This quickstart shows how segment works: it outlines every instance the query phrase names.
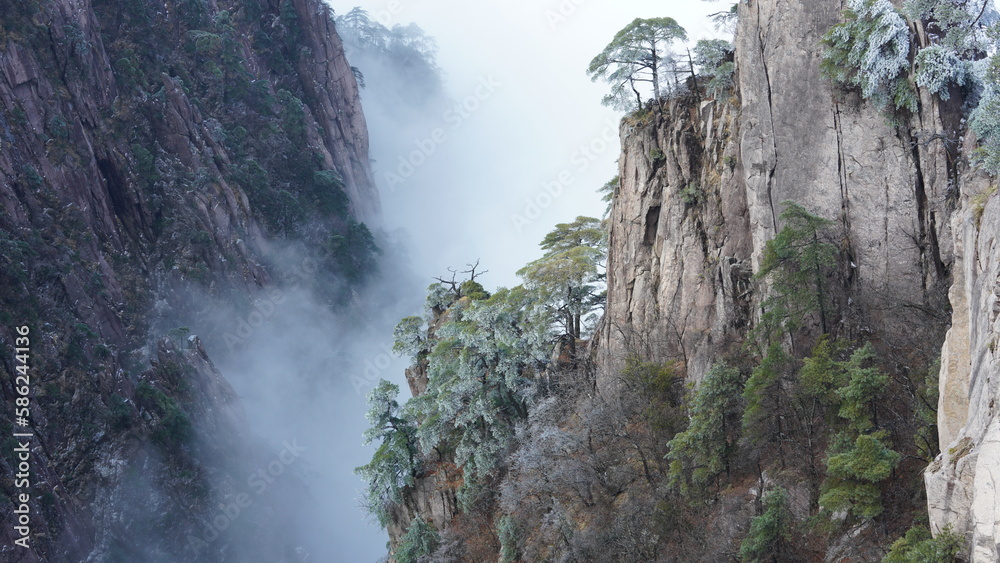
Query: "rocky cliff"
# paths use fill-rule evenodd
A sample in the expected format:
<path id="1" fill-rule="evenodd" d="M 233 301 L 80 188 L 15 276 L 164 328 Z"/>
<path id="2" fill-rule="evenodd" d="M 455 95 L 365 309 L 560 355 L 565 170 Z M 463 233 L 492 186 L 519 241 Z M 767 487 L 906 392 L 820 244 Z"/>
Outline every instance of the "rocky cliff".
<path id="1" fill-rule="evenodd" d="M 954 282 L 951 288 L 952 322 L 942 349 L 938 425 L 942 453 L 927 469 L 925 477 L 931 523 L 935 533 L 949 527 L 965 535 L 971 546 L 971 561 L 984 562 L 1000 560 L 1000 500 L 997 495 L 998 483 L 997 469 L 1000 465 L 1000 424 L 997 411 L 1000 337 L 1000 268 L 997 237 L 1000 232 L 1000 207 L 995 178 L 968 177 L 962 184 L 962 205 L 951 217 L 952 229 L 956 234 L 954 252 L 956 258 Z"/>
<path id="2" fill-rule="evenodd" d="M 15 532 L 7 525 L 0 533 L 4 561 L 295 560 L 295 541 L 265 523 L 273 514 L 266 508 L 219 529 L 211 523 L 262 454 L 250 446 L 241 409 L 225 379 L 214 369 L 199 340 L 174 323 L 190 322 L 200 310 L 183 297 L 193 292 L 230 302 L 251 302 L 260 291 L 279 286 L 283 277 L 266 248 L 269 240 L 299 241 L 321 270 L 315 281 L 327 288 L 331 307 L 345 302 L 370 269 L 374 246 L 363 220 L 378 221 L 379 203 L 369 167 L 367 134 L 354 75 L 334 29 L 329 9 L 317 0 L 117 2 L 111 1 L 16 0 L 0 6 L 0 214 L 2 342 L 9 351 L 19 326 L 30 328 L 31 542 L 29 550 L 14 546 Z M 3 499 L 0 504 L 4 522 L 13 522 L 15 491 L 11 409 L 3 408 Z M 13 355 L 4 354 L 3 403 L 12 406 L 15 396 Z"/>
<path id="3" fill-rule="evenodd" d="M 769 244 L 786 225 L 781 216 L 791 202 L 830 222 L 828 236 L 839 260 L 821 282 L 829 305 L 783 336 L 785 350 L 805 359 L 819 342 L 871 343 L 892 395 L 877 424 L 906 456 L 879 490 L 887 505 L 882 517 L 854 520 L 842 512 L 828 532 L 806 532 L 772 560 L 881 560 L 895 539 L 926 511 L 919 477 L 924 470 L 931 529 L 938 536 L 947 527 L 961 538 L 963 559 L 998 561 L 997 467 L 1000 439 L 996 403 L 1000 286 L 997 242 L 999 203 L 995 182 L 967 162 L 977 140 L 965 129 L 962 94 L 956 89 L 946 102 L 918 87 L 916 110 L 887 115 L 853 91 L 837 88 L 821 71 L 823 34 L 841 20 L 844 3 L 795 0 L 746 0 L 739 3 L 735 46 L 736 80 L 730 94 L 709 98 L 690 80 L 688 93 L 652 104 L 622 120 L 620 174 L 609 218 L 606 311 L 591 345 L 593 385 L 559 397 L 560 407 L 545 402 L 519 432 L 520 444 L 511 455 L 509 473 L 500 477 L 498 506 L 477 514 L 497 526 L 496 536 L 471 527 L 439 493 L 449 488 L 423 480 L 398 521 L 408 521 L 416 514 L 446 530 L 438 560 L 448 561 L 456 538 L 496 538 L 502 552 L 532 558 L 601 556 L 610 560 L 719 560 L 737 557 L 750 515 L 735 507 L 761 503 L 764 489 L 784 486 L 793 518 L 802 521 L 819 511 L 817 469 L 838 450 L 814 449 L 814 417 L 795 438 L 792 421 L 777 422 L 777 442 L 799 443 L 810 464 L 785 463 L 780 444 L 777 458 L 750 447 L 757 467 L 726 466 L 726 486 L 712 498 L 713 508 L 681 508 L 670 494 L 659 457 L 670 455 L 657 431 L 672 427 L 671 392 L 652 385 L 634 361 L 649 360 L 698 384 L 721 361 L 739 362 L 774 290 L 759 273 Z M 925 393 L 924 374 L 939 375 L 937 423 L 942 453 L 927 467 L 937 447 L 919 436 Z M 928 35 L 920 23 L 910 23 L 914 46 L 928 46 Z M 784 393 L 793 383 L 778 379 L 779 402 L 800 400 Z M 645 525 L 627 521 L 631 512 L 648 516 Z M 520 521 L 522 535 L 500 529 Z M 406 526 L 391 529 L 395 546 Z M 638 400 L 645 415 L 630 410 Z"/>
<path id="4" fill-rule="evenodd" d="M 778 218 L 787 200 L 803 204 L 814 214 L 838 222 L 841 250 L 849 257 L 848 268 L 837 280 L 837 311 L 825 323 L 835 336 L 876 338 L 888 349 L 918 350 L 927 338 L 939 339 L 948 321 L 946 295 L 953 259 L 950 213 L 955 204 L 956 154 L 946 140 L 928 140 L 935 136 L 954 140 L 956 123 L 948 121 L 947 109 L 927 95 L 924 108 L 909 124 L 892 126 L 884 115 L 853 95 L 836 92 L 820 71 L 821 35 L 840 19 L 840 3 L 821 3 L 753 1 L 741 4 L 735 51 L 739 78 L 735 101 L 706 100 L 685 120 L 672 110 L 674 121 L 637 129 L 627 118 L 622 129 L 621 189 L 611 218 L 608 305 L 601 340 L 606 357 L 620 356 L 625 347 L 683 359 L 697 378 L 727 344 L 743 339 L 763 295 L 749 296 L 749 277 L 758 270 L 765 244 L 782 227 Z"/>

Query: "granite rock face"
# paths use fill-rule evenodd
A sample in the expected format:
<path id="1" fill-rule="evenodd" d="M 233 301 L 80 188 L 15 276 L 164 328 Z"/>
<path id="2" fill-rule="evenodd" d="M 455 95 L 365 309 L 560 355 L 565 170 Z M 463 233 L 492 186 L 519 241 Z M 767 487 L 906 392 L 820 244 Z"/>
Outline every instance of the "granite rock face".
<path id="1" fill-rule="evenodd" d="M 837 307 L 826 328 L 835 336 L 871 340 L 885 350 L 920 349 L 930 339 L 940 341 L 948 322 L 946 294 L 953 261 L 950 209 L 954 207 L 955 155 L 945 142 L 925 141 L 936 134 L 947 137 L 953 129 L 947 109 L 928 97 L 911 124 L 891 125 L 882 113 L 856 98 L 835 92 L 820 70 L 822 34 L 840 19 L 840 2 L 753 0 L 741 3 L 735 53 L 738 72 L 735 99 L 701 101 L 699 115 L 678 115 L 681 106 L 672 101 L 658 123 L 622 123 L 621 187 L 612 213 L 608 265 L 608 307 L 596 348 L 605 367 L 631 351 L 665 359 L 682 360 L 696 381 L 725 347 L 745 337 L 767 289 L 752 294 L 751 273 L 758 271 L 765 244 L 780 229 L 785 200 L 800 203 L 812 213 L 835 222 L 836 243 L 849 260 L 830 291 Z M 928 349 L 904 360 L 916 364 L 937 352 Z M 803 353 L 811 339 L 793 343 Z"/>
<path id="2" fill-rule="evenodd" d="M 0 342 L 9 350 L 16 326 L 29 326 L 32 340 L 32 546 L 13 549 L 14 531 L 6 526 L 0 533 L 4 561 L 161 560 L 212 561 L 287 560 L 287 540 L 270 532 L 264 521 L 273 515 L 261 500 L 260 518 L 247 516 L 226 533 L 206 539 L 206 525 L 231 493 L 238 492 L 240 469 L 261 461 L 247 439 L 241 407 L 223 376 L 214 368 L 198 338 L 178 333 L 167 337 L 163 318 L 183 318 L 180 288 L 191 288 L 220 299 L 269 290 L 282 275 L 267 259 L 267 240 L 274 236 L 300 239 L 310 248 L 322 246 L 325 237 L 358 228 L 359 221 L 377 222 L 380 208 L 369 165 L 367 133 L 354 77 L 326 6 L 317 0 L 119 2 L 108 0 L 13 0 L 0 8 L 0 312 Z M 4 355 L 2 402 L 13 404 L 13 359 Z M 13 461 L 5 454 L 0 460 L 4 475 L 12 475 Z M 3 498 L 15 498 L 12 480 L 3 480 Z M 13 505 L 0 503 L 3 522 L 11 522 Z M 6 437 L 13 423 L 6 409 L 0 421 Z"/>
<path id="3" fill-rule="evenodd" d="M 611 373 L 629 354 L 682 362 L 695 378 L 705 373 L 718 351 L 742 336 L 741 329 L 747 327 L 750 319 L 751 242 L 749 236 L 747 203 L 738 155 L 738 108 L 729 100 L 712 100 L 699 103 L 700 115 L 687 115 L 690 101 L 670 100 L 662 114 L 650 112 L 650 122 L 623 121 L 621 132 L 623 150 L 620 162 L 620 184 L 610 218 L 607 308 L 596 343 L 600 373 Z M 611 382 L 598 380 L 599 387 L 607 387 Z"/>
<path id="4" fill-rule="evenodd" d="M 1000 500 L 998 496 L 1000 457 L 1000 421 L 997 404 L 1000 399 L 1000 356 L 1000 240 L 1000 201 L 994 183 L 985 178 L 976 178 L 963 184 L 963 209 L 952 217 L 953 228 L 958 235 L 955 245 L 956 263 L 955 283 L 951 290 L 953 323 L 943 348 L 938 417 L 939 436 L 942 452 L 926 471 L 925 477 L 932 528 L 936 533 L 949 525 L 956 532 L 964 534 L 972 547 L 971 560 L 978 563 L 996 561 L 1000 556 Z"/>
<path id="5" fill-rule="evenodd" d="M 893 123 L 854 95 L 835 92 L 819 70 L 821 34 L 840 19 L 841 2 L 754 0 L 741 3 L 736 45 L 738 99 L 703 101 L 700 116 L 680 116 L 672 103 L 661 123 L 637 125 L 626 120 L 622 127 L 621 187 L 611 217 L 608 311 L 595 345 L 601 366 L 612 366 L 631 351 L 682 361 L 696 381 L 729 343 L 743 337 L 767 289 L 749 295 L 751 273 L 757 271 L 764 246 L 781 227 L 779 217 L 786 199 L 804 204 L 810 212 L 835 221 L 850 268 L 841 274 L 834 335 L 871 341 L 905 365 L 925 365 L 941 351 L 939 430 L 942 455 L 927 471 L 926 480 L 932 527 L 936 533 L 948 525 L 967 536 L 975 561 L 997 561 L 999 502 L 996 494 L 1000 425 L 997 416 L 998 340 L 998 200 L 994 183 L 969 171 L 959 150 L 975 141 L 962 138 L 957 101 L 946 103 L 921 93 L 921 110 L 904 123 Z"/>

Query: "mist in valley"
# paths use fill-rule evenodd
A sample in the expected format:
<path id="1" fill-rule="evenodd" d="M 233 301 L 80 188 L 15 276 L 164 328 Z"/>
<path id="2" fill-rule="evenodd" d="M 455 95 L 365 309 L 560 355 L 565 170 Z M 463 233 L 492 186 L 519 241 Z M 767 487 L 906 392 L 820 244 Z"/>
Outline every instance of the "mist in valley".
<path id="1" fill-rule="evenodd" d="M 608 16 L 604 8 L 581 5 L 576 16 L 553 23 L 546 8 L 531 8 L 529 20 L 510 19 L 515 12 L 484 6 L 475 24 L 454 27 L 440 39 L 403 19 L 411 13 L 387 14 L 385 6 L 372 7 L 370 13 L 334 5 L 349 61 L 364 84 L 362 102 L 370 134 L 372 164 L 385 212 L 380 225 L 370 225 L 382 253 L 378 274 L 350 289 L 345 303 L 331 304 L 327 290 L 343 281 L 329 276 L 310 255 L 290 242 L 273 241 L 265 254 L 278 278 L 248 298 L 226 299 L 190 290 L 188 315 L 164 314 L 158 322 L 166 329 L 184 325 L 203 340 L 210 357 L 235 389 L 245 410 L 258 463 L 236 479 L 251 502 L 241 510 L 248 520 L 260 518 L 265 506 L 274 508 L 273 529 L 296 550 L 287 557 L 304 561 L 374 561 L 386 555 L 386 535 L 361 507 L 363 483 L 353 469 L 368 462 L 375 448 L 363 446 L 362 433 L 367 428 L 365 395 L 383 378 L 398 384 L 408 397 L 404 371 L 410 360 L 392 354 L 392 329 L 402 317 L 423 314 L 424 290 L 435 276 L 448 276 L 478 261 L 487 287 L 520 283 L 513 272 L 539 255 L 537 244 L 553 225 L 581 215 L 600 216 L 605 206 L 596 190 L 616 173 L 619 114 L 600 106 L 601 86 L 591 84 L 584 72 L 586 63 L 620 26 L 639 14 L 641 2 L 596 28 L 595 22 Z M 511 39 L 498 59 L 481 55 L 495 48 L 498 34 Z M 416 2 L 408 6 L 414 17 L 436 13 Z M 593 47 L 576 46 L 588 35 Z M 483 34 L 482 41 L 471 42 L 473 33 Z M 515 45 L 521 37 L 528 47 Z"/>

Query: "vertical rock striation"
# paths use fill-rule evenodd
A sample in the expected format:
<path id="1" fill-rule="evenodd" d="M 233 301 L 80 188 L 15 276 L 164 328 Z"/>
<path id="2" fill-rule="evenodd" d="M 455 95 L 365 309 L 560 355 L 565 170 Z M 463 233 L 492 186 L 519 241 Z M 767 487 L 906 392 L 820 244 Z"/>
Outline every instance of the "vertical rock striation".
<path id="1" fill-rule="evenodd" d="M 831 293 L 838 306 L 827 327 L 835 336 L 868 340 L 914 367 L 936 355 L 925 343 L 940 340 L 947 323 L 946 294 L 952 268 L 950 214 L 955 155 L 944 140 L 955 136 L 946 110 L 926 96 L 923 110 L 908 122 L 893 126 L 880 112 L 853 96 L 835 92 L 820 70 L 822 34 L 840 19 L 841 3 L 788 0 L 752 0 L 741 3 L 735 50 L 738 73 L 736 100 L 709 100 L 700 104 L 701 115 L 680 115 L 683 106 L 671 101 L 665 114 L 640 122 L 627 118 L 622 127 L 621 186 L 611 215 L 607 313 L 599 336 L 598 353 L 604 367 L 632 350 L 652 357 L 682 359 L 696 381 L 726 346 L 745 337 L 763 295 L 749 294 L 751 274 L 758 270 L 764 246 L 778 232 L 785 200 L 801 203 L 812 213 L 837 222 L 840 248 L 849 260 Z"/>
<path id="2" fill-rule="evenodd" d="M 952 217 L 956 254 L 955 282 L 951 289 L 952 323 L 942 350 L 938 428 L 942 452 L 926 471 L 925 478 L 932 529 L 936 532 L 948 527 L 965 536 L 972 545 L 972 562 L 981 563 L 997 561 L 1000 557 L 1000 421 L 998 406 L 1000 400 L 1000 240 L 1000 198 L 997 194 L 995 180 L 972 176 L 962 184 L 962 209 Z"/>
<path id="3" fill-rule="evenodd" d="M 379 221 L 379 203 L 369 165 L 367 132 L 354 76 L 335 31 L 328 6 L 317 0 L 119 2 L 108 0 L 6 0 L 0 10 L 0 276 L 0 338 L 6 351 L 13 345 L 13 326 L 28 325 L 32 336 L 32 548 L 15 550 L 10 526 L 0 531 L 4 561 L 159 560 L 212 561 L 289 560 L 291 537 L 281 537 L 266 503 L 225 532 L 206 540 L 207 523 L 239 488 L 246 467 L 261 461 L 246 440 L 240 405 L 197 339 L 179 333 L 165 339 L 163 319 L 185 318 L 181 287 L 216 297 L 249 296 L 282 276 L 267 260 L 267 240 L 276 236 L 299 241 L 319 257 L 325 284 L 332 285 L 351 260 L 367 251 L 349 247 L 332 256 L 319 252 L 335 236 L 364 241 L 362 221 Z M 2 402 L 12 405 L 14 364 L 8 354 L 2 362 Z M 10 476 L 13 466 L 5 444 L 0 466 Z M 10 502 L 0 503 L 3 522 L 13 522 Z M 11 481 L 0 484 L 5 500 L 14 497 Z M 0 418 L 5 438 L 12 427 L 6 411 Z"/>

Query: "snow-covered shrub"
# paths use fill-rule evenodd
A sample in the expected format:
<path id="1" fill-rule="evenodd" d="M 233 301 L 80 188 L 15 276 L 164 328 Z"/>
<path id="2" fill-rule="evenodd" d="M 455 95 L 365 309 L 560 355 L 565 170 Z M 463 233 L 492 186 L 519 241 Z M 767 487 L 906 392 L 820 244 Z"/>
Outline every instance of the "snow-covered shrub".
<path id="1" fill-rule="evenodd" d="M 708 79 L 705 88 L 709 96 L 718 97 L 726 91 L 732 84 L 732 77 L 735 70 L 735 64 L 730 59 L 730 54 L 733 49 L 729 41 L 714 39 L 712 40 L 699 40 L 694 49 L 693 63 L 699 68 L 702 76 Z"/>
<path id="2" fill-rule="evenodd" d="M 926 88 L 932 94 L 938 95 L 943 101 L 950 98 L 949 86 L 953 84 L 959 86 L 965 86 L 970 78 L 969 74 L 968 62 L 964 60 L 950 47 L 939 45 L 932 45 L 921 50 L 916 57 L 916 81 L 919 86 Z"/>
<path id="3" fill-rule="evenodd" d="M 901 109 L 916 111 L 916 98 L 908 77 L 909 72 L 910 34 L 908 26 L 900 14 L 888 0 L 851 0 L 849 9 L 844 12 L 846 21 L 831 28 L 823 38 L 823 42 L 827 47 L 822 65 L 823 71 L 837 84 L 846 89 L 856 88 L 877 107 L 882 110 Z"/>
<path id="4" fill-rule="evenodd" d="M 970 126 L 979 138 L 980 147 L 972 156 L 973 161 L 983 166 L 988 173 L 995 175 L 1000 173 L 1000 86 L 994 83 L 987 86 L 978 106 L 971 113 Z"/>
<path id="5" fill-rule="evenodd" d="M 992 42 L 987 33 L 988 28 L 997 22 L 998 16 L 993 0 L 906 0 L 903 11 L 908 18 L 915 21 L 920 20 L 926 22 L 925 29 L 929 37 L 933 42 L 950 48 L 961 56 L 977 51 L 981 52 L 989 50 L 989 46 Z"/>

